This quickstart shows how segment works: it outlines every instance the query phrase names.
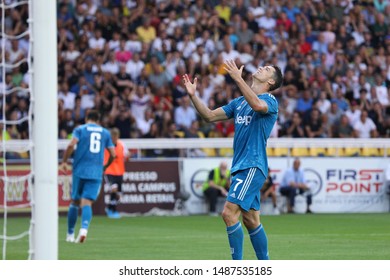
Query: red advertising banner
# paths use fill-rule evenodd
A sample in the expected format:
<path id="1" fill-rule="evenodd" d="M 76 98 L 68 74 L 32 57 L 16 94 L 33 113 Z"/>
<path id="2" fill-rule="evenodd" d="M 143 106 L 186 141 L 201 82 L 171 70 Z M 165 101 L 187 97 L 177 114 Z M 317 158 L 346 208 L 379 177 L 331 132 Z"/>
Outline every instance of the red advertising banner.
<path id="1" fill-rule="evenodd" d="M 28 212 L 30 208 L 29 205 L 31 198 L 31 194 L 29 190 L 29 180 L 31 176 L 30 171 L 30 165 L 26 164 L 8 163 L 6 173 L 2 167 L 0 170 L 0 213 L 4 207 L 5 184 L 7 184 L 6 202 L 7 202 L 8 211 L 13 212 Z M 59 174 L 58 179 L 58 203 L 60 211 L 67 211 L 70 200 L 71 180 L 71 171 L 69 171 L 65 174 Z"/>
<path id="2" fill-rule="evenodd" d="M 166 210 L 173 210 L 180 192 L 179 165 L 177 161 L 134 161 L 126 163 L 126 170 L 122 187 L 122 193 L 119 206 L 117 211 L 128 213 L 146 213 L 155 208 Z M 7 203 L 8 211 L 29 212 L 30 194 L 28 186 L 30 171 L 30 166 L 27 164 L 8 164 L 6 176 L 4 170 L 0 169 L 0 212 L 2 212 L 4 198 L 5 184 L 7 181 Z M 58 203 L 60 211 L 67 211 L 71 198 L 71 185 L 72 181 L 71 170 L 64 173 L 61 171 L 58 176 Z M 95 214 L 105 214 L 104 209 L 108 203 L 110 198 L 110 187 L 103 182 L 102 190 L 98 199 L 93 208 Z"/>
<path id="3" fill-rule="evenodd" d="M 126 171 L 123 178 L 122 191 L 120 202 L 118 206 L 118 211 L 128 213 L 146 213 L 155 208 L 166 210 L 173 210 L 180 192 L 179 165 L 177 161 L 132 161 L 125 164 Z M 103 184 L 102 192 L 94 208 L 94 213 L 99 214 L 104 214 L 104 209 L 109 202 L 110 198 L 110 186 L 104 183 Z"/>

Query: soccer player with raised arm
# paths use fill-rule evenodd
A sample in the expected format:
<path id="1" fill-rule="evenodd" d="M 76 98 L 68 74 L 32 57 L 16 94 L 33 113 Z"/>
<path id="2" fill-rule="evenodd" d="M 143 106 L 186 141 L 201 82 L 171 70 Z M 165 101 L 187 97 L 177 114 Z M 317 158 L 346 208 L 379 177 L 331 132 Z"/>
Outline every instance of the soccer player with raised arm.
<path id="1" fill-rule="evenodd" d="M 252 77 L 252 83 L 250 87 L 242 77 L 243 65 L 239 69 L 234 61 L 230 60 L 225 62 L 225 69 L 240 89 L 243 96 L 236 98 L 226 105 L 213 110 L 209 109 L 196 94 L 197 78 L 192 83 L 186 73 L 183 77 L 184 85 L 195 107 L 202 118 L 209 122 L 221 121 L 234 118 L 235 122 L 235 131 L 233 145 L 234 152 L 231 171 L 231 184 L 222 214 L 226 227 L 232 258 L 237 260 L 243 258 L 243 247 L 244 233 L 239 218 L 242 213 L 243 222 L 248 231 L 252 245 L 258 259 L 269 259 L 267 235 L 260 221 L 260 190 L 267 177 L 268 171 L 268 165 L 266 151 L 266 142 L 277 119 L 278 111 L 278 102 L 270 92 L 280 87 L 283 80 L 283 76 L 279 67 L 275 66 L 269 66 L 259 67 Z"/>
<path id="2" fill-rule="evenodd" d="M 102 182 L 103 172 L 111 163 L 115 157 L 115 152 L 109 131 L 98 124 L 99 118 L 99 112 L 92 110 L 88 112 L 86 119 L 86 124 L 76 127 L 73 132 L 71 140 L 65 152 L 61 166 L 62 169 L 66 169 L 68 160 L 74 151 L 73 161 L 71 201 L 68 212 L 68 228 L 66 242 L 72 242 L 81 243 L 85 242 L 89 226 L 92 219 L 92 204 L 97 198 L 99 194 Z M 78 215 L 79 207 L 81 207 L 81 227 L 77 238 L 75 241 L 74 233 Z M 111 157 L 105 165 L 103 163 L 105 149 L 108 149 Z"/>

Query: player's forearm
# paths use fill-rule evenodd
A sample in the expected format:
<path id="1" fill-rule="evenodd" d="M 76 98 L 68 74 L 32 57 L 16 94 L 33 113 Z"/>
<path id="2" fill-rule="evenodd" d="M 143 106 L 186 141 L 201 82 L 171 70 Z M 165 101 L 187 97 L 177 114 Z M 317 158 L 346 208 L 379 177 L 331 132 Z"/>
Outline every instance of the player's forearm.
<path id="1" fill-rule="evenodd" d="M 224 188 L 223 187 L 217 184 L 213 181 L 209 181 L 209 185 L 212 189 L 213 188 L 220 190 Z"/>
<path id="2" fill-rule="evenodd" d="M 294 182 L 296 181 L 291 181 L 289 184 L 290 186 L 294 188 L 298 187 L 298 183 Z"/>
<path id="3" fill-rule="evenodd" d="M 212 118 L 212 112 L 198 96 L 194 95 L 193 94 L 190 98 L 195 108 L 200 115 L 205 121 L 209 122 L 213 121 Z"/>
<path id="4" fill-rule="evenodd" d="M 240 89 L 244 97 L 252 109 L 257 112 L 267 112 L 268 108 L 267 109 L 266 103 L 261 101 L 256 94 L 249 86 L 244 80 L 241 76 L 240 78 L 236 79 L 236 83 Z"/>
<path id="5" fill-rule="evenodd" d="M 115 157 L 110 154 L 109 159 L 108 158 L 107 162 L 103 167 L 104 170 L 106 170 L 109 165 L 113 162 L 114 158 Z"/>
<path id="6" fill-rule="evenodd" d="M 65 151 L 62 162 L 64 163 L 68 163 L 67 162 L 73 152 L 74 149 L 73 146 L 68 146 L 66 150 Z"/>

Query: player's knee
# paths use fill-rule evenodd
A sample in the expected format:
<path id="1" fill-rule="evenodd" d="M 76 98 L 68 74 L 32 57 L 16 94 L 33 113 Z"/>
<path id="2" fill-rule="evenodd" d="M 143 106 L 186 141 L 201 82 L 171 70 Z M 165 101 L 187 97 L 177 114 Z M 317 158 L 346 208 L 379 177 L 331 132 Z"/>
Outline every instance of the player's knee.
<path id="1" fill-rule="evenodd" d="M 243 216 L 243 222 L 245 226 L 245 227 L 250 229 L 252 228 L 256 228 L 257 224 L 257 220 L 252 217 L 248 216 Z"/>
<path id="2" fill-rule="evenodd" d="M 223 210 L 222 213 L 222 217 L 226 225 L 229 226 L 233 225 L 237 223 L 239 218 L 239 213 L 233 209 L 232 209 L 226 205 L 225 205 Z"/>
<path id="3" fill-rule="evenodd" d="M 228 208 L 227 210 L 225 206 L 221 214 L 222 218 L 224 221 L 226 225 L 230 225 L 231 223 L 232 218 L 230 217 L 232 217 L 231 212 Z"/>
<path id="4" fill-rule="evenodd" d="M 256 210 L 256 212 L 248 212 L 244 214 L 243 215 L 243 222 L 246 228 L 249 229 L 253 229 L 259 226 L 260 224 L 260 219 L 259 214 Z"/>
<path id="5" fill-rule="evenodd" d="M 79 205 L 80 207 L 80 200 L 71 200 L 70 204 L 78 207 Z"/>

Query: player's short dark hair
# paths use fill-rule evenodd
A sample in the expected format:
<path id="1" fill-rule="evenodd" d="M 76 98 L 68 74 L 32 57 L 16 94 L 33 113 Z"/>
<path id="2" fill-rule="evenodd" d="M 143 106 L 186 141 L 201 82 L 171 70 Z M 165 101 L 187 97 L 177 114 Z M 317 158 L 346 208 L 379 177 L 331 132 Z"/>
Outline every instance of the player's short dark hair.
<path id="1" fill-rule="evenodd" d="M 277 89 L 282 86 L 283 80 L 283 75 L 281 70 L 279 66 L 273 65 L 272 66 L 275 70 L 274 75 L 273 73 L 273 78 L 275 82 L 274 84 L 270 85 L 269 90 L 270 91 L 276 90 Z"/>
<path id="2" fill-rule="evenodd" d="M 87 115 L 86 119 L 88 120 L 95 121 L 95 122 L 99 121 L 100 117 L 100 115 L 98 111 L 94 110 L 89 110 L 87 114 Z"/>

